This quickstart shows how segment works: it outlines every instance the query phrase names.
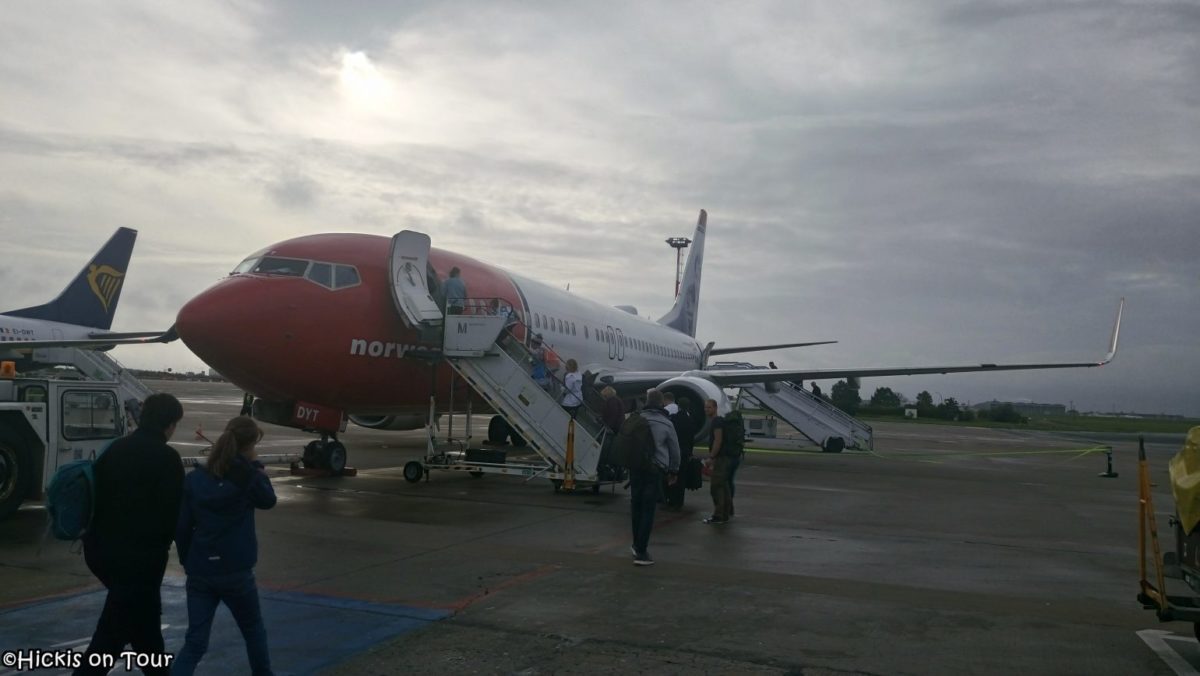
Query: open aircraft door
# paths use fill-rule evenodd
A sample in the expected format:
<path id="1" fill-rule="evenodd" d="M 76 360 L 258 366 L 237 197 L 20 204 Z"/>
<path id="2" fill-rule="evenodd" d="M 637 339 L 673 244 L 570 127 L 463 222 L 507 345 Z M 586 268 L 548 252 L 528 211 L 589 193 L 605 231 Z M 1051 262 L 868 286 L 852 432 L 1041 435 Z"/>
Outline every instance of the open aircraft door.
<path id="1" fill-rule="evenodd" d="M 443 313 L 430 291 L 427 276 L 430 239 L 427 234 L 406 230 L 395 235 L 392 239 L 389 270 L 393 300 L 402 318 L 410 328 L 418 329 L 440 326 L 443 321 Z"/>

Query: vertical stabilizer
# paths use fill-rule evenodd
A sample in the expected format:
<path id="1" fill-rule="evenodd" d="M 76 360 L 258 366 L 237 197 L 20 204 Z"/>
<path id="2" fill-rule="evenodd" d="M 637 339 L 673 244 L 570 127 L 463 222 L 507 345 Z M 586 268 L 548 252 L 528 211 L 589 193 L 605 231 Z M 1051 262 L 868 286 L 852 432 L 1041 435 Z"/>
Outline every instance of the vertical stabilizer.
<path id="1" fill-rule="evenodd" d="M 127 228 L 119 228 L 110 239 L 64 290 L 52 302 L 41 305 L 2 313 L 11 316 L 50 321 L 108 330 L 111 326 L 138 231 Z"/>
<path id="2" fill-rule="evenodd" d="M 674 306 L 657 322 L 693 337 L 695 337 L 698 319 L 698 306 L 707 216 L 706 211 L 701 209 L 680 286 L 679 293 Z"/>

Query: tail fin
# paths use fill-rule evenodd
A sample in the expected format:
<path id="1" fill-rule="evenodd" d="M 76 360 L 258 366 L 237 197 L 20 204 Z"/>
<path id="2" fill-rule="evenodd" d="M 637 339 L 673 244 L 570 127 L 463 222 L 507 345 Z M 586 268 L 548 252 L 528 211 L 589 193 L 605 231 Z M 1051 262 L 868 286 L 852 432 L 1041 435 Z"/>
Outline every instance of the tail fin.
<path id="1" fill-rule="evenodd" d="M 120 227 L 102 248 L 63 291 L 51 303 L 5 312 L 6 315 L 79 325 L 106 330 L 110 329 L 137 234 L 136 230 Z"/>
<path id="2" fill-rule="evenodd" d="M 704 248 L 707 215 L 705 210 L 701 210 L 692 240 L 691 248 L 680 285 L 679 293 L 674 306 L 657 322 L 692 336 L 695 337 L 698 319 L 698 306 Z"/>

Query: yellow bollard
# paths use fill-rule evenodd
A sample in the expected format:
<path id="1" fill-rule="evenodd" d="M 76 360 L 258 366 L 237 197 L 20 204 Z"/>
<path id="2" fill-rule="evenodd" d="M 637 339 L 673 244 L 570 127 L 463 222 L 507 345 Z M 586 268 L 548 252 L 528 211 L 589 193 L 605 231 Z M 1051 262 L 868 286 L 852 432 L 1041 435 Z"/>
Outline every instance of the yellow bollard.
<path id="1" fill-rule="evenodd" d="M 564 480 L 562 486 L 563 490 L 574 490 L 575 485 L 574 470 L 574 452 L 575 422 L 574 418 L 569 420 L 567 434 L 566 455 L 565 462 L 566 464 Z"/>

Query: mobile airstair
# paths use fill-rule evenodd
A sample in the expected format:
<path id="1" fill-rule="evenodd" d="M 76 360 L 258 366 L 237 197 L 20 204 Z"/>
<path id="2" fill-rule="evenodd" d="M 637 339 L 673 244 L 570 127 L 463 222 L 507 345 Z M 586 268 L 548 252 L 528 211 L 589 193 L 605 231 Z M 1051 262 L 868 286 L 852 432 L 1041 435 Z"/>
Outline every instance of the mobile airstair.
<path id="1" fill-rule="evenodd" d="M 561 405 L 558 393 L 564 391 L 560 381 L 545 390 L 531 376 L 535 356 L 512 333 L 521 326 L 511 313 L 493 315 L 482 313 L 490 302 L 468 301 L 463 314 L 444 314 L 427 287 L 429 236 L 406 230 L 393 237 L 390 268 L 394 303 L 406 324 L 427 336 L 442 333 L 442 359 L 526 441 L 533 457 L 509 459 L 506 451 L 493 448 L 470 449 L 470 438 L 459 442 L 451 438 L 441 443 L 437 440 L 435 403 L 431 398 L 426 457 L 405 466 L 404 475 L 410 481 L 418 481 L 432 469 L 467 471 L 477 475 L 491 473 L 547 478 L 564 488 L 573 488 L 576 481 L 588 483 L 598 490 L 602 481 L 600 461 L 605 429 L 598 416 L 586 405 L 580 407 L 574 417 Z"/>
<path id="2" fill-rule="evenodd" d="M 119 383 L 119 391 L 127 415 L 135 422 L 139 416 L 142 402 L 154 392 L 117 361 L 102 351 L 75 348 L 58 347 L 54 348 L 40 348 L 33 351 L 32 361 L 40 365 L 49 366 L 72 366 L 87 379 L 115 381 Z"/>
<path id="3" fill-rule="evenodd" d="M 823 398 L 805 390 L 789 380 L 743 385 L 739 396 L 740 406 L 762 408 L 776 415 L 827 452 L 839 452 L 845 448 L 868 450 L 873 448 L 873 430 L 869 425 L 847 414 Z M 725 364 L 717 365 L 723 368 L 764 369 L 768 368 L 745 363 Z"/>

